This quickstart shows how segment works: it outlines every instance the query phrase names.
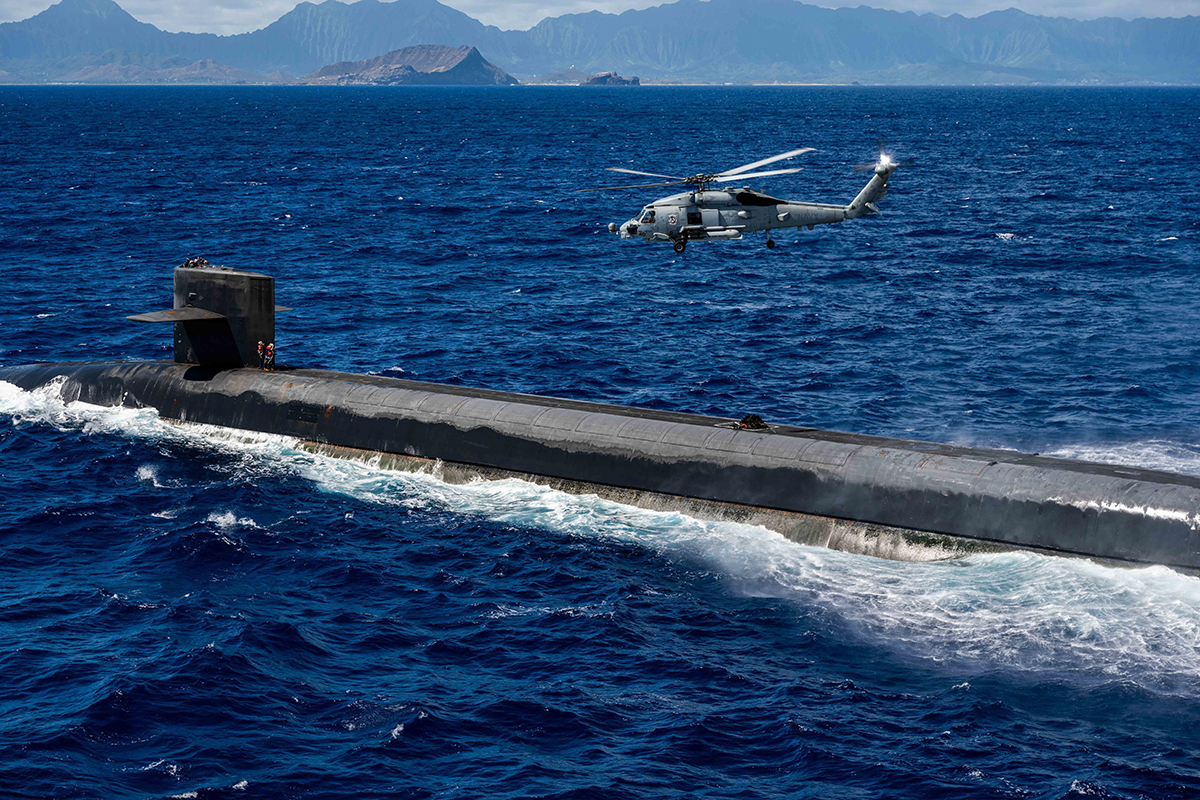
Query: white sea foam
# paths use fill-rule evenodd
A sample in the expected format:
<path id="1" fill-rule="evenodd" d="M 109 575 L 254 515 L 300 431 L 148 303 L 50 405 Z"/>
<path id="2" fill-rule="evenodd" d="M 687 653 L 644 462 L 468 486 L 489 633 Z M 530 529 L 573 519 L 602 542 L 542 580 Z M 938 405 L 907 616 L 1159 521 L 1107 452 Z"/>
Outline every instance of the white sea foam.
<path id="1" fill-rule="evenodd" d="M 16 428 L 32 424 L 47 425 L 61 431 L 76 430 L 88 435 L 115 435 L 131 439 L 174 442 L 207 450 L 219 450 L 241 456 L 248 466 L 261 466 L 269 464 L 271 459 L 293 450 L 296 440 L 286 437 L 208 425 L 178 425 L 161 419 L 154 409 L 99 406 L 81 402 L 64 403 L 61 398 L 62 380 L 55 380 L 31 393 L 0 380 L 0 419 L 8 418 Z M 139 468 L 136 477 L 140 480 L 156 480 L 157 471 L 152 466 L 145 471 Z"/>
<path id="2" fill-rule="evenodd" d="M 230 531 L 239 528 L 260 528 L 253 519 L 244 517 L 239 518 L 229 510 L 224 512 L 212 512 L 207 516 L 206 521 L 214 524 L 223 531 Z"/>
<path id="3" fill-rule="evenodd" d="M 179 774 L 180 769 L 178 765 L 167 761 L 166 759 L 160 759 L 143 767 L 141 771 L 150 771 L 161 772 L 176 778 Z M 190 796 L 196 796 L 192 792 Z M 178 796 L 187 796 L 185 795 L 175 795 Z"/>
<path id="4" fill-rule="evenodd" d="M 0 417 L 8 417 L 17 428 L 26 424 L 45 424 L 60 430 L 81 430 L 87 433 L 129 432 L 156 426 L 166 426 L 153 410 L 99 407 L 83 403 L 64 404 L 60 397 L 62 381 L 57 380 L 33 392 L 26 392 L 9 383 L 0 382 Z"/>
<path id="5" fill-rule="evenodd" d="M 603 616 L 610 614 L 611 610 L 604 606 L 596 604 L 581 606 L 544 606 L 516 604 L 502 604 L 495 609 L 485 612 L 482 616 L 486 619 L 500 619 L 508 617 L 529 617 L 562 616 L 571 617 L 584 616 L 588 617 Z"/>
<path id="6" fill-rule="evenodd" d="M 1134 569 L 1106 567 L 1088 561 L 1022 553 L 975 556 L 955 561 L 926 564 L 888 561 L 795 544 L 765 529 L 731 523 L 701 521 L 683 515 L 631 508 L 591 496 L 575 496 L 516 480 L 449 485 L 430 475 L 376 473 L 366 465 L 312 458 L 296 469 L 324 488 L 372 502 L 443 508 L 523 527 L 545 528 L 565 536 L 633 542 L 670 558 L 696 561 L 725 576 L 728 589 L 741 595 L 778 598 L 827 614 L 858 637 L 909 658 L 927 660 L 970 671 L 1006 670 L 1076 676 L 1086 680 L 1123 680 L 1164 688 L 1193 684 L 1200 675 L 1200 581 L 1161 567 Z M 592 617 L 601 610 L 505 606 L 492 612 L 496 616 L 566 613 Z"/>
<path id="7" fill-rule="evenodd" d="M 167 485 L 161 482 L 158 467 L 152 464 L 141 464 L 135 472 L 136 479 L 140 482 L 149 484 L 155 488 L 167 488 Z"/>
<path id="8" fill-rule="evenodd" d="M 156 609 L 162 607 L 154 603 L 142 602 L 133 600 L 128 596 L 115 593 L 102 588 L 99 593 L 108 599 L 117 601 L 121 603 L 141 609 Z"/>
<path id="9" fill-rule="evenodd" d="M 932 564 L 877 562 L 840 553 L 764 548 L 754 560 L 764 573 L 758 576 L 744 572 L 736 577 L 744 591 L 796 600 L 823 608 L 868 640 L 911 657 L 952 664 L 955 668 L 1070 674 L 1097 680 L 1120 679 L 1161 686 L 1183 686 L 1200 677 L 1200 582 L 1162 567 L 1126 569 L 1102 567 L 1091 562 L 1021 553 L 975 556 L 957 561 Z"/>
<path id="10" fill-rule="evenodd" d="M 450 485 L 433 474 L 390 472 L 362 463 L 328 458 L 297 449 L 294 439 L 204 426 L 178 426 L 161 421 L 151 412 L 61 403 L 50 389 L 28 394 L 0 382 L 0 415 L 19 425 L 37 424 L 135 438 L 149 438 L 237 454 L 233 468 L 264 475 L 284 473 L 302 476 L 321 489 L 373 504 L 448 511 L 572 538 L 628 542 L 722 575 L 729 591 L 746 596 L 777 598 L 823 615 L 849 634 L 903 657 L 950 665 L 955 671 L 984 672 L 996 668 L 1097 681 L 1122 680 L 1166 689 L 1193 685 L 1200 676 L 1200 580 L 1160 567 L 1133 569 L 1104 567 L 1088 561 L 1021 553 L 982 555 L 937 564 L 896 562 L 797 545 L 765 529 L 732 523 L 701 521 L 679 513 L 642 510 L 590 496 L 568 494 L 514 479 Z M 1060 449 L 1056 455 L 1200 474 L 1200 446 L 1158 440 L 1117 446 L 1091 445 Z M 495 615 L 569 613 L 587 618 L 604 610 L 503 607 Z M 213 511 L 208 520 L 223 530 L 255 523 L 230 511 Z"/>
<path id="11" fill-rule="evenodd" d="M 1042 454 L 1053 457 L 1068 458 L 1111 464 L 1169 471 L 1184 474 L 1200 476 L 1200 445 L 1155 439 L 1139 442 L 1116 444 L 1085 444 L 1060 447 Z"/>

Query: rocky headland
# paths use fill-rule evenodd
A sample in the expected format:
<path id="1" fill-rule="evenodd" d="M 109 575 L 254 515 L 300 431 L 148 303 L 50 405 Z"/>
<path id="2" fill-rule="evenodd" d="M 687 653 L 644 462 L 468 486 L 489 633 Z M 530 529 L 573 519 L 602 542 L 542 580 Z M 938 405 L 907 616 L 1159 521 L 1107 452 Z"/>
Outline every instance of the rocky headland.
<path id="1" fill-rule="evenodd" d="M 420 45 L 396 50 L 374 58 L 349 62 L 340 62 L 323 67 L 300 80 L 304 83 L 323 85 L 441 85 L 445 86 L 516 85 L 519 81 L 486 60 L 474 46 L 452 47 L 438 45 Z"/>

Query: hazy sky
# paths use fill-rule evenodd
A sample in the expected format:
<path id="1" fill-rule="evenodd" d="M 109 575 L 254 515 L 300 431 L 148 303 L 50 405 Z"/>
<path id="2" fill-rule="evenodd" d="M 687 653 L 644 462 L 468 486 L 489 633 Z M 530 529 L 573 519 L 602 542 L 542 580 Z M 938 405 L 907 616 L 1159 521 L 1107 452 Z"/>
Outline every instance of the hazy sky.
<path id="1" fill-rule="evenodd" d="M 807 0 L 813 4 L 831 7 L 866 5 L 903 11 L 930 12 L 945 15 L 957 12 L 967 16 L 976 16 L 993 10 L 1014 7 L 1036 14 L 1088 19 L 1104 16 L 1114 16 L 1129 19 L 1136 17 L 1177 17 L 1200 14 L 1200 0 L 992 0 L 853 0 L 839 3 L 835 0 Z M 137 19 L 170 31 L 212 32 L 226 34 L 243 32 L 264 27 L 295 6 L 298 0 L 115 0 Z M 616 12 L 661 4 L 663 0 L 440 0 L 486 23 L 509 29 L 527 29 L 545 17 L 594 10 Z M 0 22 L 20 20 L 35 15 L 52 4 L 49 0 L 0 0 Z"/>

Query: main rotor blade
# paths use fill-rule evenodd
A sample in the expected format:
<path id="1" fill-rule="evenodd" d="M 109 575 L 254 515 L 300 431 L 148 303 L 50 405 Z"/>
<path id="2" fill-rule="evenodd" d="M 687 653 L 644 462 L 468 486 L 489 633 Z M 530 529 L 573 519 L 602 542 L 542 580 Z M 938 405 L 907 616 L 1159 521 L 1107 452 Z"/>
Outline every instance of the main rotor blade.
<path id="1" fill-rule="evenodd" d="M 767 176 L 794 173 L 801 171 L 801 168 L 792 168 L 788 169 L 783 169 L 752 173 L 729 175 L 716 178 L 714 182 L 723 183 L 738 181 L 744 179 L 763 177 Z"/>
<path id="2" fill-rule="evenodd" d="M 615 186 L 600 187 L 588 189 L 575 190 L 576 193 L 583 192 L 646 188 L 666 187 L 680 185 L 686 183 L 686 181 L 679 180 L 670 182 L 633 185 Z"/>
<path id="3" fill-rule="evenodd" d="M 682 180 L 683 176 L 671 176 L 639 171 L 623 168 L 606 168 L 608 171 L 652 177 L 667 178 L 675 180 Z"/>
<path id="4" fill-rule="evenodd" d="M 764 159 L 718 173 L 721 176 L 731 175 L 741 173 L 782 160 L 794 157 L 805 153 L 814 151 L 816 148 L 801 148 Z"/>

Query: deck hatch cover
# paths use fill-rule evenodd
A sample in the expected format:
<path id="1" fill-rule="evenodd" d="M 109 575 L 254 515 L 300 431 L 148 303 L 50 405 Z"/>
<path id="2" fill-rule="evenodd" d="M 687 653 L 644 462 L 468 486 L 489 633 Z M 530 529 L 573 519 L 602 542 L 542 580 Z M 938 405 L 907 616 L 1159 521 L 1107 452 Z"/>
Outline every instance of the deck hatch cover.
<path id="1" fill-rule="evenodd" d="M 764 436 L 760 434 L 756 435 L 751 432 L 735 430 L 723 430 L 713 435 L 706 441 L 705 449 L 726 452 L 747 454 L 752 452 L 753 446 Z"/>
<path id="2" fill-rule="evenodd" d="M 751 452 L 757 456 L 785 460 L 793 460 L 798 458 L 802 452 L 813 444 L 813 440 L 807 439 L 801 439 L 776 435 L 764 436 L 764 437 L 754 444 Z"/>
<path id="3" fill-rule="evenodd" d="M 506 403 L 486 399 L 476 398 L 469 400 L 461 405 L 456 413 L 460 416 L 485 421 L 492 421 Z"/>
<path id="4" fill-rule="evenodd" d="M 829 442 L 817 441 L 798 456 L 797 460 L 804 463 L 835 467 L 842 467 L 852 454 L 858 450 L 858 446 Z"/>
<path id="5" fill-rule="evenodd" d="M 672 424 L 655 420 L 633 419 L 620 429 L 619 437 L 642 441 L 659 442 L 670 429 Z"/>

